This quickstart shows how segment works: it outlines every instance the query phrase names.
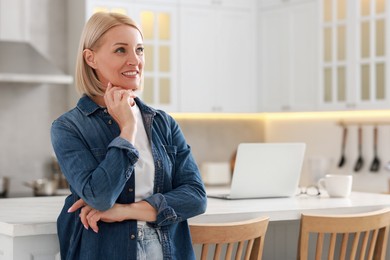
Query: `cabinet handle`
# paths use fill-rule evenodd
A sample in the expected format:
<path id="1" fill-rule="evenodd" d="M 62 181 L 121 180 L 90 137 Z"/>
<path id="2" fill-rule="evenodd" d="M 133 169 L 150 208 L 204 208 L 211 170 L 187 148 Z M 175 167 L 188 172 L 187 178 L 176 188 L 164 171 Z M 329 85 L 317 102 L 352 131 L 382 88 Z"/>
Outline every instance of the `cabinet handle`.
<path id="1" fill-rule="evenodd" d="M 223 110 L 221 106 L 213 106 L 212 108 L 211 106 L 211 111 L 216 112 L 222 112 Z"/>
<path id="2" fill-rule="evenodd" d="M 222 4 L 222 0 L 212 0 L 211 3 L 211 4 L 216 5 L 221 5 Z"/>

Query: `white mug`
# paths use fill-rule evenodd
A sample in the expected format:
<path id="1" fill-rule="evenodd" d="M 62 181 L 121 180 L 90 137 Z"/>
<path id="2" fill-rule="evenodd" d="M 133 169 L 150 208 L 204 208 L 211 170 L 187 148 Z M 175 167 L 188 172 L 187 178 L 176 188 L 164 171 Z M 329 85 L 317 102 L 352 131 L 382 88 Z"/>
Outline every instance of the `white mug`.
<path id="1" fill-rule="evenodd" d="M 350 195 L 352 188 L 352 175 L 336 175 L 328 174 L 323 178 L 321 178 L 318 182 L 319 187 L 326 190 L 329 196 L 332 197 L 347 197 Z"/>

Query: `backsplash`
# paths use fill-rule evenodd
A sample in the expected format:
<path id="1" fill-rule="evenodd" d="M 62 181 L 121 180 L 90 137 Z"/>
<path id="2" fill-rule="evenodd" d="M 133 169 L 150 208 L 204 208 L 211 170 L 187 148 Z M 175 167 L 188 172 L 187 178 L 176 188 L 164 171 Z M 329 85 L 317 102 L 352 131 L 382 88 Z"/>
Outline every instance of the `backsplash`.
<path id="1" fill-rule="evenodd" d="M 390 122 L 390 113 L 386 111 L 361 112 L 357 111 L 348 113 L 349 112 L 311 113 L 301 116 L 305 113 L 293 113 L 284 117 L 275 117 L 271 115 L 266 119 L 266 135 L 265 140 L 268 142 L 305 142 L 307 146 L 301 179 L 301 185 L 310 185 L 320 176 L 314 172 L 313 165 L 314 161 L 318 162 L 327 160 L 329 164 L 328 170 L 324 173 L 350 174 L 353 175 L 353 190 L 359 191 L 376 192 L 389 192 L 389 185 L 390 171 L 384 167 L 390 160 L 390 125 L 383 122 Z M 374 156 L 373 147 L 373 132 L 374 126 L 371 122 L 378 122 L 378 154 L 381 164 L 378 172 L 371 172 L 370 169 Z M 362 169 L 357 172 L 354 171 L 354 167 L 358 158 L 358 134 L 359 122 L 361 123 L 362 131 L 362 155 L 364 163 Z M 345 164 L 339 168 L 338 166 L 341 156 L 343 129 L 339 122 L 346 122 L 348 130 L 345 152 Z"/>
<path id="2" fill-rule="evenodd" d="M 2 83 L 0 86 L 0 128 L 1 130 L 0 141 L 2 149 L 0 149 L 0 176 L 10 176 L 10 193 L 20 193 L 31 192 L 31 188 L 24 187 L 22 182 L 41 178 L 50 173 L 46 163 L 49 162 L 52 155 L 52 150 L 50 140 L 50 129 L 51 123 L 65 108 L 63 97 L 66 96 L 66 87 L 62 86 L 57 86 L 22 84 L 8 84 Z"/>
<path id="3" fill-rule="evenodd" d="M 187 141 L 191 147 L 193 154 L 199 166 L 204 162 L 229 162 L 230 158 L 237 148 L 238 144 L 244 142 L 263 142 L 265 134 L 263 121 L 257 118 L 249 119 L 240 119 L 238 115 L 236 118 L 228 119 L 206 119 L 177 119 L 178 122 L 183 131 Z"/>

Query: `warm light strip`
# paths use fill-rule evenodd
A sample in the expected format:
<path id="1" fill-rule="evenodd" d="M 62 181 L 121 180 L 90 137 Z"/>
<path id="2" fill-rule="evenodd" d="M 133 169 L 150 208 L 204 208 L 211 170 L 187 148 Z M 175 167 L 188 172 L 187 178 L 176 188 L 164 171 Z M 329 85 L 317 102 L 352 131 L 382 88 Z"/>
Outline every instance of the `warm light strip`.
<path id="1" fill-rule="evenodd" d="M 261 120 L 265 118 L 265 114 L 261 113 L 248 113 L 244 114 L 238 113 L 170 113 L 170 115 L 176 119 L 200 119 L 205 120 L 203 119 L 220 120 L 249 120 L 247 119 Z"/>
<path id="2" fill-rule="evenodd" d="M 292 112 L 258 113 L 248 113 L 244 114 L 238 113 L 170 113 L 176 119 L 209 119 L 216 120 L 220 119 L 229 120 L 249 119 L 272 120 L 285 120 L 308 119 L 337 119 L 347 120 L 360 119 L 371 119 L 388 117 L 390 122 L 390 110 L 374 110 L 370 111 L 337 111 L 315 112 Z"/>
<path id="3" fill-rule="evenodd" d="M 388 117 L 390 118 L 390 110 L 377 110 L 373 111 L 338 111 L 316 112 L 301 112 L 279 113 L 265 113 L 265 118 L 271 120 L 284 120 L 305 119 L 341 119 L 346 120 L 357 119 L 368 118 L 370 119 Z"/>

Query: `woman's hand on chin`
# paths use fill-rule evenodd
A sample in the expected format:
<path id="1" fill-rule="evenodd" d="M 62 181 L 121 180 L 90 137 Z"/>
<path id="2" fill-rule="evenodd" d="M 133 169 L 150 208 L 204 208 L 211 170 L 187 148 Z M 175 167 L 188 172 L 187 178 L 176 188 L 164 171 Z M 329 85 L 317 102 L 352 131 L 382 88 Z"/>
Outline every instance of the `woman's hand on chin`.
<path id="1" fill-rule="evenodd" d="M 137 126 L 136 128 L 137 123 L 135 114 L 131 107 L 134 103 L 135 93 L 131 90 L 127 90 L 117 86 L 114 86 L 109 82 L 107 88 L 105 92 L 104 99 L 106 105 L 109 113 L 117 123 L 121 131 L 120 136 L 125 139 L 134 144 Z"/>

